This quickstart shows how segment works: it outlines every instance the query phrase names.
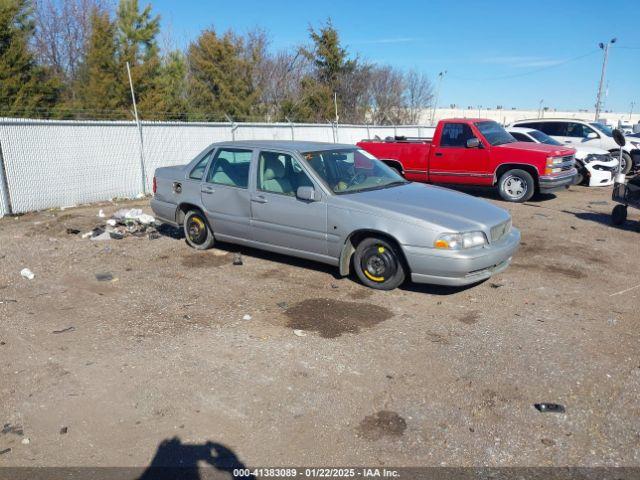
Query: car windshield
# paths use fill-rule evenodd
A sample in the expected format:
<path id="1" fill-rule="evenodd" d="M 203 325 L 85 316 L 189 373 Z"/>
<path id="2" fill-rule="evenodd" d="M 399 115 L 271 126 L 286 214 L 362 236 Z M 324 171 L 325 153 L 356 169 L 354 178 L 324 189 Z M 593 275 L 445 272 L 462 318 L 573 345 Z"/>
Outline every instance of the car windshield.
<path id="1" fill-rule="evenodd" d="M 590 123 L 591 126 L 595 128 L 602 133 L 609 137 L 613 136 L 612 128 L 608 126 L 600 123 L 595 122 L 597 123 Z"/>
<path id="2" fill-rule="evenodd" d="M 345 194 L 391 187 L 409 183 L 392 169 L 364 150 L 354 149 L 339 149 L 304 153 L 303 156 L 309 165 L 332 191 L 337 194 Z"/>
<path id="3" fill-rule="evenodd" d="M 475 124 L 478 129 L 490 144 L 493 146 L 516 142 L 518 141 L 500 125 L 496 122 L 492 121 L 483 121 Z"/>
<path id="4" fill-rule="evenodd" d="M 538 143 L 541 143 L 551 145 L 562 145 L 560 142 L 552 138 L 543 132 L 537 130 L 533 130 L 529 132 L 529 135 L 533 137 Z"/>

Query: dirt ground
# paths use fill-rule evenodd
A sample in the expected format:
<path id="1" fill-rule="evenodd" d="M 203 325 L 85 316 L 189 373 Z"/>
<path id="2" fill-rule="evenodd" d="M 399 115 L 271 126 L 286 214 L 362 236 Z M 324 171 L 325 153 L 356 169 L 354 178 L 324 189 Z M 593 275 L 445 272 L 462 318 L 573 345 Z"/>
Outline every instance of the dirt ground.
<path id="1" fill-rule="evenodd" d="M 479 285 L 458 290 L 409 284 L 393 292 L 374 292 L 322 265 L 228 245 L 199 254 L 169 229 L 159 239 L 139 238 L 94 242 L 66 232 L 70 228 L 84 232 L 99 224 L 98 207 L 109 214 L 124 205 L 149 207 L 145 200 L 37 213 L 0 220 L 0 466 L 146 466 L 164 450 L 179 458 L 181 449 L 214 446 L 248 466 L 445 466 L 640 466 L 640 355 L 638 349 L 640 318 L 640 212 L 630 210 L 630 221 L 624 229 L 610 226 L 610 189 L 574 188 L 521 205 L 506 204 L 485 193 L 485 198 L 510 210 L 522 234 L 522 246 L 509 270 Z M 533 405 L 542 401 L 563 404 L 565 413 L 540 413 Z M 20 277 L 25 266 L 36 274 L 32 281 Z M 232 265 L 236 251 L 242 252 L 243 266 Z"/>

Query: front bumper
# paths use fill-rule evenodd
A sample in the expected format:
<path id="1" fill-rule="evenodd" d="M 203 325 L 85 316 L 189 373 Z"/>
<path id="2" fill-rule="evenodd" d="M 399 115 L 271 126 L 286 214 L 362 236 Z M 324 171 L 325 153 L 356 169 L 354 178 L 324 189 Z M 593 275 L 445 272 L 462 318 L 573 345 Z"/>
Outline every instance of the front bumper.
<path id="1" fill-rule="evenodd" d="M 413 282 L 452 286 L 462 286 L 476 283 L 488 279 L 493 275 L 501 272 L 509 266 L 513 254 L 517 251 L 521 237 L 518 229 L 512 228 L 511 232 L 499 242 L 486 247 L 470 249 L 466 251 L 452 251 L 421 247 L 404 247 L 403 250 L 412 273 L 411 278 Z"/>
<path id="2" fill-rule="evenodd" d="M 611 186 L 614 182 L 614 178 L 618 165 L 618 160 L 615 159 L 608 162 L 595 161 L 584 164 L 587 171 L 589 176 L 588 186 Z"/>
<path id="3" fill-rule="evenodd" d="M 564 172 L 557 175 L 539 176 L 539 190 L 546 193 L 551 192 L 568 187 L 574 183 L 577 172 L 578 171 L 574 168 L 564 173 Z"/>

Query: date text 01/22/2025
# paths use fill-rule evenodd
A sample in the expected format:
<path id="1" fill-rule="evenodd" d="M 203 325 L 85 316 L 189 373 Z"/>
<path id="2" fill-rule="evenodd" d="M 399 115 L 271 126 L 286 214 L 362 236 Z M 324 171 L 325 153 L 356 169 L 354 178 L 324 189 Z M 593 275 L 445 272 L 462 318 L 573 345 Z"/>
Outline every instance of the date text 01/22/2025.
<path id="1" fill-rule="evenodd" d="M 253 478 L 257 477 L 264 478 L 294 478 L 296 477 L 309 478 L 399 478 L 400 476 L 397 470 L 383 468 L 384 469 L 374 468 L 285 468 L 255 468 L 253 469 L 234 469 L 233 474 L 235 478 Z"/>

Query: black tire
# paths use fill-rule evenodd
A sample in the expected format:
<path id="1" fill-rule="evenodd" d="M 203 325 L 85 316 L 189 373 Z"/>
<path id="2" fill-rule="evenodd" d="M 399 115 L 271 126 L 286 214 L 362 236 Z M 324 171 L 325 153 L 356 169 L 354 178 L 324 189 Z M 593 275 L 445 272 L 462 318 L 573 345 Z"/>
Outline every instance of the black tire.
<path id="1" fill-rule="evenodd" d="M 529 200 L 535 193 L 535 182 L 531 174 L 524 170 L 518 169 L 514 169 L 506 172 L 501 176 L 498 182 L 498 187 L 499 193 L 503 200 L 510 202 L 522 203 Z"/>
<path id="2" fill-rule="evenodd" d="M 354 269 L 358 277 L 363 284 L 371 288 L 382 290 L 393 290 L 402 284 L 405 280 L 406 276 L 404 263 L 402 255 L 396 246 L 382 238 L 370 237 L 361 241 L 357 246 L 353 258 Z"/>
<path id="3" fill-rule="evenodd" d="M 183 229 L 187 243 L 193 248 L 197 250 L 205 250 L 211 248 L 214 244 L 215 240 L 214 235 L 209 225 L 205 216 L 198 210 L 191 210 L 186 215 L 183 224 Z"/>
<path id="4" fill-rule="evenodd" d="M 586 181 L 588 177 L 586 170 L 586 168 L 581 164 L 577 162 L 575 166 L 577 171 L 577 173 L 574 181 L 574 185 L 585 185 L 589 182 Z"/>
<path id="5" fill-rule="evenodd" d="M 613 224 L 618 226 L 622 225 L 626 222 L 627 216 L 627 206 L 619 204 L 613 208 L 611 216 Z"/>
<path id="6" fill-rule="evenodd" d="M 632 169 L 633 165 L 633 161 L 631 155 L 624 151 L 622 153 L 622 166 L 621 173 L 627 175 Z M 614 158 L 620 159 L 620 150 L 616 151 L 612 151 L 611 153 Z"/>

